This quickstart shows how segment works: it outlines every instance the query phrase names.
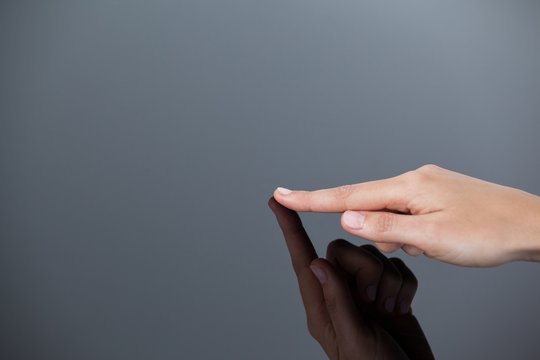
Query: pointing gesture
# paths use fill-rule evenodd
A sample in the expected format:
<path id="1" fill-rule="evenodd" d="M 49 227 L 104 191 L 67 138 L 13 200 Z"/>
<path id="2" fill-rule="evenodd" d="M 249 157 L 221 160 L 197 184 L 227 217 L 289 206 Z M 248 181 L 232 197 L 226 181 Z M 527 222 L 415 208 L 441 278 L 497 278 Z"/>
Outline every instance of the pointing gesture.
<path id="1" fill-rule="evenodd" d="M 540 197 L 518 190 L 467 176 L 432 165 L 428 165 L 391 178 L 313 191 L 293 191 L 278 187 L 274 193 L 275 199 L 287 208 L 298 211 L 325 212 L 342 212 L 341 225 L 348 233 L 375 242 L 382 251 L 391 251 L 401 247 L 411 255 L 423 254 L 441 261 L 464 266 L 493 266 L 516 260 L 540 261 Z"/>

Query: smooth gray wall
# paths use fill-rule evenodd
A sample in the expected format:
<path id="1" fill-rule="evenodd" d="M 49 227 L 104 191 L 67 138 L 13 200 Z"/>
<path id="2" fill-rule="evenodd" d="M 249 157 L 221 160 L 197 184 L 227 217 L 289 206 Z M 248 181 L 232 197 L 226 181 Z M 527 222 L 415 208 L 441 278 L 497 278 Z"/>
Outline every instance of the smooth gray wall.
<path id="1" fill-rule="evenodd" d="M 0 305 L 0 332 L 4 359 L 326 359 L 318 344 L 308 336 L 301 300 L 283 239 L 266 202 L 276 186 L 312 189 L 393 176 L 428 162 L 540 194 L 540 1 L 265 0 L 43 1 L 5 0 L 0 3 Z M 399 253 L 420 279 L 419 291 L 413 307 L 439 359 L 539 359 L 540 307 L 540 264 L 515 263 L 492 269 L 461 268 Z M 339 214 L 304 214 L 304 222 L 322 255 L 328 242 L 339 237 L 352 238 L 339 227 Z"/>

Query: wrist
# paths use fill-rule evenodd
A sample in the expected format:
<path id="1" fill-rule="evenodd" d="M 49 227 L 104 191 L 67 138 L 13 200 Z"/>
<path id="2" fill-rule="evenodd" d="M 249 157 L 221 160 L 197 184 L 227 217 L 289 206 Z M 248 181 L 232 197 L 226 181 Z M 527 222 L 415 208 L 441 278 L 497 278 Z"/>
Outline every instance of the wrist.
<path id="1" fill-rule="evenodd" d="M 516 228 L 512 236 L 515 240 L 516 260 L 540 262 L 540 196 L 530 194 L 526 194 L 530 196 L 526 204 L 520 209 L 527 209 L 524 211 L 518 212 L 517 216 L 521 217 L 518 228 Z"/>

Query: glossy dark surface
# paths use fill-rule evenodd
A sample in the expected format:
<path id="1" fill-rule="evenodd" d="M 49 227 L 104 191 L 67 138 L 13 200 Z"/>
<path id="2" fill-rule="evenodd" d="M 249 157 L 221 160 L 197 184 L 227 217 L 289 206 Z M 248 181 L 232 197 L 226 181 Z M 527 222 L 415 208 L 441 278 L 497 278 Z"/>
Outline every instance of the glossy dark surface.
<path id="1" fill-rule="evenodd" d="M 104 1 L 1 1 L 0 8 L 0 330 L 6 359 L 325 359 L 324 353 L 306 331 L 305 317 L 285 244 L 266 202 L 276 186 L 313 189 L 392 176 L 429 163 L 540 194 L 540 101 L 540 7 L 537 1 L 370 1 L 200 0 Z M 459 268 L 396 252 L 416 274 L 420 285 L 412 307 L 438 359 L 505 359 L 538 358 L 540 264 L 516 263 L 493 269 Z M 363 245 L 340 229 L 338 215 L 306 214 L 301 216 L 318 252 L 339 236 Z"/>

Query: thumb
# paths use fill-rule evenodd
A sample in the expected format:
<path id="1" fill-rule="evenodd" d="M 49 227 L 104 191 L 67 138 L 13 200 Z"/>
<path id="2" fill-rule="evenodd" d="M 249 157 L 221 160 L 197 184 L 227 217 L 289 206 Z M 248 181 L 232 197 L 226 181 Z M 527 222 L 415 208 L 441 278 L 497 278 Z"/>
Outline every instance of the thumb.
<path id="1" fill-rule="evenodd" d="M 424 251 L 424 248 L 427 222 L 423 215 L 406 215 L 383 211 L 353 211 L 349 210 L 344 212 L 341 217 L 341 226 L 348 232 L 354 235 L 374 242 L 400 244 L 412 246 Z"/>
<path id="2" fill-rule="evenodd" d="M 336 268 L 328 261 L 324 259 L 319 258 L 312 261 L 310 267 L 312 271 L 319 281 L 323 290 L 324 301 L 335 332 L 337 344 L 345 347 L 358 341 L 358 336 L 367 337 L 369 334 L 361 316 L 359 310 L 354 301 L 349 287 L 345 278 L 337 272 Z"/>

